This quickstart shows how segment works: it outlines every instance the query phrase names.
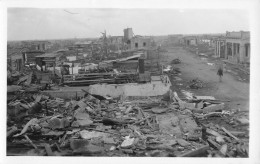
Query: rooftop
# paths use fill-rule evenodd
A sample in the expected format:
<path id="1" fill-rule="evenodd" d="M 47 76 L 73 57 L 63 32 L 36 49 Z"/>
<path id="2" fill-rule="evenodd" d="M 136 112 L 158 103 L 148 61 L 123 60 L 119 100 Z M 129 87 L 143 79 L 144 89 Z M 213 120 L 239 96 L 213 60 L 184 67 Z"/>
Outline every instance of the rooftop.
<path id="1" fill-rule="evenodd" d="M 82 42 L 76 42 L 75 45 L 88 45 L 92 43 L 92 41 L 86 41 Z"/>
<path id="2" fill-rule="evenodd" d="M 47 53 L 40 55 L 39 55 L 35 57 L 42 58 L 47 58 L 56 57 L 60 55 L 61 54 L 53 53 Z"/>
<path id="3" fill-rule="evenodd" d="M 29 49 L 25 47 L 19 47 L 21 48 L 17 48 L 7 49 L 7 54 L 8 56 L 17 54 L 28 51 Z"/>
<path id="4" fill-rule="evenodd" d="M 237 39 L 245 39 L 250 38 L 250 32 L 248 31 L 236 31 L 228 32 L 227 30 L 226 34 L 226 38 Z"/>

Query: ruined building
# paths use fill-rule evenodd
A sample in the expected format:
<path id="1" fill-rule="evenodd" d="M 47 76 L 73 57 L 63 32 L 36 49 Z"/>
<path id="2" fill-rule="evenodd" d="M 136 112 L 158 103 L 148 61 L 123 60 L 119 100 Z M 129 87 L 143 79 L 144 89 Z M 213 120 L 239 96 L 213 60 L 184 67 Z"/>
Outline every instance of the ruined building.
<path id="1" fill-rule="evenodd" d="M 218 37 L 220 38 L 216 38 L 215 41 L 215 56 L 221 58 L 225 58 L 225 47 L 226 41 L 225 37 Z"/>
<path id="2" fill-rule="evenodd" d="M 226 41 L 225 56 L 228 60 L 234 63 L 250 63 L 250 32 L 243 31 L 235 32 L 228 32 L 227 30 L 226 35 Z"/>
<path id="3" fill-rule="evenodd" d="M 127 45 L 127 49 L 135 50 L 136 49 L 146 49 L 150 47 L 151 47 L 152 41 L 153 40 L 149 37 L 140 36 L 138 35 L 134 36 L 132 28 L 126 28 L 128 29 L 124 29 L 124 41 Z"/>
<path id="4" fill-rule="evenodd" d="M 235 32 L 229 32 L 227 31 L 225 36 L 223 37 L 219 37 L 215 39 L 215 56 L 220 58 L 224 58 L 233 63 L 250 63 L 250 32 L 243 31 Z"/>
<path id="5" fill-rule="evenodd" d="M 194 46 L 198 44 L 197 38 L 192 36 L 185 36 L 187 37 L 183 37 L 180 41 L 180 43 L 185 45 L 188 46 L 193 45 Z"/>

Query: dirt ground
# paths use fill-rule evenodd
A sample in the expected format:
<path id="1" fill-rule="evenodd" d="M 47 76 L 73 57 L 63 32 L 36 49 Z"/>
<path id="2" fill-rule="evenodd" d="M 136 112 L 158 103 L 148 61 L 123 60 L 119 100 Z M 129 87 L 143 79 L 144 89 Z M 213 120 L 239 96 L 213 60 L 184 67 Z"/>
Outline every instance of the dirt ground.
<path id="1" fill-rule="evenodd" d="M 220 83 L 217 74 L 216 64 L 211 63 L 216 62 L 209 59 L 192 53 L 188 51 L 181 47 L 166 47 L 167 52 L 161 52 L 160 55 L 161 63 L 165 65 L 169 64 L 172 60 L 177 58 L 181 60 L 181 64 L 175 64 L 174 67 L 180 68 L 181 74 L 176 76 L 177 78 L 173 76 L 171 79 L 173 85 L 172 89 L 176 91 L 183 97 L 181 90 L 184 90 L 200 96 L 213 96 L 217 99 L 224 100 L 230 100 L 230 102 L 225 102 L 227 109 L 240 109 L 240 111 L 249 111 L 249 82 L 242 82 L 237 80 L 234 75 L 224 71 L 223 81 Z M 197 89 L 191 89 L 187 87 L 189 81 L 196 78 L 197 78 L 205 83 L 205 87 Z"/>

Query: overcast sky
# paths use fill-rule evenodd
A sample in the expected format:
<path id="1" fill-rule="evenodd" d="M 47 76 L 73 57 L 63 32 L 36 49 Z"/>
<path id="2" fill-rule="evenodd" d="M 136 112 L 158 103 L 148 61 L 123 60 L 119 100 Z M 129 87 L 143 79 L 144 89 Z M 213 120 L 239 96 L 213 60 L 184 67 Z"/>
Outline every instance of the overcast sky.
<path id="1" fill-rule="evenodd" d="M 25 8 L 9 8 L 7 21 L 8 29 L 8 40 L 20 40 L 43 39 L 60 39 L 77 37 L 78 38 L 97 37 L 101 36 L 101 32 L 106 30 L 108 35 L 123 35 L 123 29 L 129 27 L 133 27 L 134 34 L 139 35 L 156 35 L 179 34 L 219 33 L 224 33 L 227 31 L 249 30 L 249 13 L 245 10 L 237 10 L 231 9 L 227 10 L 221 9 L 222 10 L 182 9 L 74 9 L 47 9 Z"/>

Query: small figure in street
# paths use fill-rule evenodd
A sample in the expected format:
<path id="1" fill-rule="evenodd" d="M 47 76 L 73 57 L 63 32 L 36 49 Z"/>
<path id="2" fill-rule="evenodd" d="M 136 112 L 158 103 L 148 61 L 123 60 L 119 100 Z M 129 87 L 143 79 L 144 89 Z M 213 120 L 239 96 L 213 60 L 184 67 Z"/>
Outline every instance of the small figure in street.
<path id="1" fill-rule="evenodd" d="M 223 70 L 221 66 L 220 66 L 218 70 L 217 74 L 219 77 L 219 82 L 222 82 Z"/>

